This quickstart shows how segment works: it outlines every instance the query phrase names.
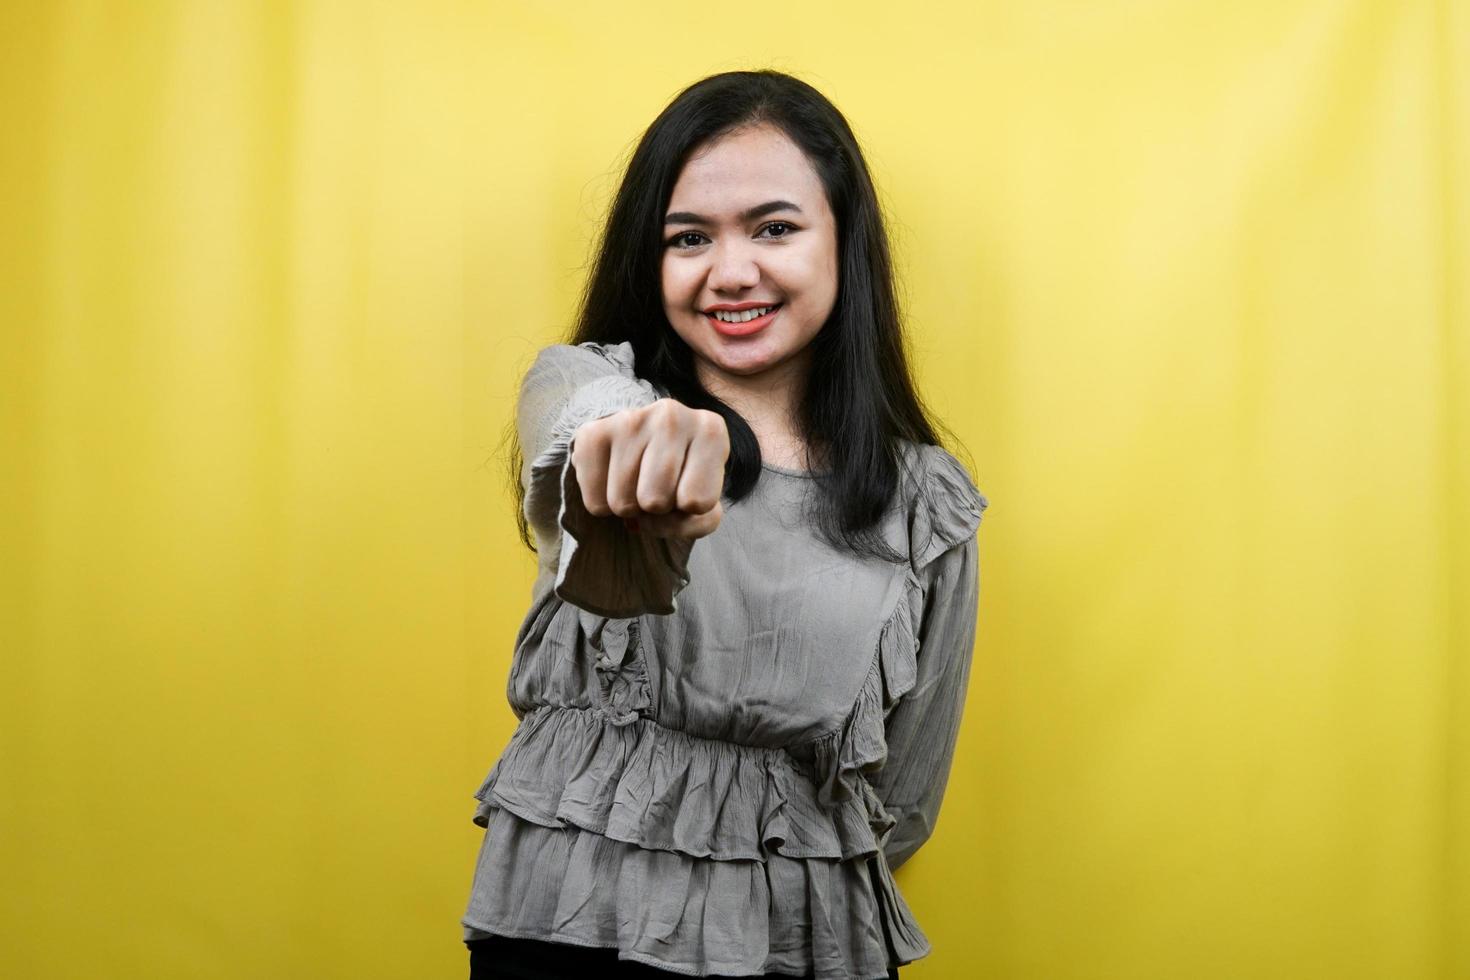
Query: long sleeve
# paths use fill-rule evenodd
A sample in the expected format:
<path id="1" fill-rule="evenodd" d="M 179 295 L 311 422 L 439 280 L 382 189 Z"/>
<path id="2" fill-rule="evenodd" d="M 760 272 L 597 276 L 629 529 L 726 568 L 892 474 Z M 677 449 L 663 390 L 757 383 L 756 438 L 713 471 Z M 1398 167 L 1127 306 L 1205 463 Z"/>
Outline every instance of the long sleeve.
<path id="1" fill-rule="evenodd" d="M 556 596 L 591 613 L 612 618 L 626 618 L 645 613 L 668 614 L 676 609 L 675 597 L 688 583 L 688 560 L 694 541 L 656 537 L 629 531 L 618 516 L 591 516 L 584 506 L 571 457 L 575 430 L 585 422 L 656 401 L 660 393 L 634 374 L 631 344 L 552 345 L 541 350 L 522 382 L 517 403 L 517 426 L 525 461 L 521 473 L 527 521 L 536 534 L 544 574 L 553 574 Z"/>
<path id="2" fill-rule="evenodd" d="M 923 571 L 926 582 L 924 610 L 919 630 L 915 685 L 895 705 L 885 721 L 888 754 L 883 766 L 872 779 L 874 789 L 896 822 L 883 847 L 890 869 L 898 868 L 934 833 L 949 776 L 965 700 L 977 626 L 979 577 L 977 540 L 973 535 L 933 560 Z"/>

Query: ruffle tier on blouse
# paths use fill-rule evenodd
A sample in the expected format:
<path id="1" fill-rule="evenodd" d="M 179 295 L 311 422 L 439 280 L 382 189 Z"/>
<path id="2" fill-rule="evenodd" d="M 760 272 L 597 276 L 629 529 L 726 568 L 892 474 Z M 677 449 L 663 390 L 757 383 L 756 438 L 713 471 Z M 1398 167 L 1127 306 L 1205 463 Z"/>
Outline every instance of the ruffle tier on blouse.
<path id="1" fill-rule="evenodd" d="M 835 732 L 786 748 L 767 748 L 703 738 L 661 726 L 635 710 L 646 699 L 645 666 L 630 621 L 608 622 L 596 662 L 604 703 L 592 708 L 542 704 L 527 714 L 478 792 L 474 821 L 489 831 L 478 874 L 496 886 L 474 896 L 466 920 L 493 932 L 622 949 L 627 957 L 692 975 L 788 972 L 825 978 L 886 977 L 890 964 L 905 964 L 928 954 L 930 946 L 895 885 L 881 849 L 894 822 L 862 773 L 882 758 L 882 709 L 913 685 L 915 662 L 913 614 L 922 606 L 909 589 L 885 626 L 867 679 L 847 721 Z"/>
<path id="2" fill-rule="evenodd" d="M 889 966 L 926 956 L 930 946 L 894 883 L 881 849 L 894 822 L 862 773 L 883 739 L 881 707 L 912 686 L 915 666 L 914 614 L 922 604 L 908 589 L 884 628 L 865 684 L 848 719 L 837 731 L 787 748 L 767 748 L 703 738 L 664 727 L 637 711 L 648 704 L 645 669 L 634 620 L 608 621 L 588 638 L 599 680 L 600 704 L 591 708 L 544 704 L 527 713 L 478 792 L 474 821 L 489 831 L 476 880 L 494 881 L 495 889 L 475 893 L 466 921 L 493 932 L 622 949 L 627 957 L 693 975 L 788 972 L 825 978 L 886 977 Z"/>
<path id="3" fill-rule="evenodd" d="M 554 829 L 521 819 L 504 809 L 492 809 L 475 876 L 496 885 L 474 893 L 466 921 L 494 923 L 493 933 L 594 947 L 617 948 L 621 957 L 685 975 L 756 975 L 773 972 L 829 978 L 882 978 L 888 975 L 878 889 L 872 883 L 874 860 L 795 859 L 773 850 L 762 861 L 697 859 L 676 851 L 647 849 L 580 828 Z"/>
<path id="4" fill-rule="evenodd" d="M 827 978 L 877 977 L 927 954 L 930 946 L 895 885 L 882 849 L 895 823 L 867 779 L 885 760 L 884 718 L 915 682 L 926 565 L 975 534 L 986 501 L 948 453 L 932 453 L 925 477 L 929 493 L 915 497 L 907 520 L 911 556 L 895 606 L 887 615 L 864 684 L 842 725 L 816 738 L 777 749 L 702 738 L 660 726 L 642 712 L 652 706 L 636 618 L 611 619 L 579 609 L 598 676 L 598 703 L 589 707 L 545 703 L 529 711 L 480 788 L 474 821 L 487 829 L 475 881 L 494 884 L 474 891 L 465 924 L 489 932 L 620 949 L 622 956 L 688 975 L 784 972 Z M 662 568 L 665 589 L 687 581 L 687 550 L 676 554 L 636 553 L 630 560 Z M 587 528 L 573 507 L 558 514 L 565 541 L 558 565 L 563 578 Z M 532 467 L 540 479 L 557 479 L 562 490 L 570 468 L 563 440 L 560 460 L 544 455 Z"/>

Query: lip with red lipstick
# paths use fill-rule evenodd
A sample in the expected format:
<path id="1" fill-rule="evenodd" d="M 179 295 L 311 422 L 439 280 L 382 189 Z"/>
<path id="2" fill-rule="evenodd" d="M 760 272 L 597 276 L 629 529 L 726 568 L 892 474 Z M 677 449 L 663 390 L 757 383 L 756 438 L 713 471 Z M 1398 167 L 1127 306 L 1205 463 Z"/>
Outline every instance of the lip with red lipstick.
<path id="1" fill-rule="evenodd" d="M 717 332 L 729 337 L 742 337 L 755 333 L 769 325 L 780 311 L 782 304 L 757 301 L 750 301 L 733 304 L 715 304 L 703 310 L 704 315 Z M 738 312 L 766 307 L 772 308 L 762 316 L 744 322 L 734 323 L 721 320 L 713 315 L 716 311 L 727 312 Z"/>

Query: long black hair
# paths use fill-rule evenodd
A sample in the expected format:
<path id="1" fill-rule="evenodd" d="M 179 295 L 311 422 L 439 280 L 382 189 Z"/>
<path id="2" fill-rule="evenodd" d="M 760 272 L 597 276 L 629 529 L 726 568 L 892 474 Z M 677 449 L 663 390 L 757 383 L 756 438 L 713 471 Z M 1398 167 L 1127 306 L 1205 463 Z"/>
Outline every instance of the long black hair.
<path id="1" fill-rule="evenodd" d="M 725 418 L 731 442 L 723 496 L 734 502 L 749 494 L 762 474 L 760 446 L 748 423 L 733 409 L 707 391 L 696 376 L 693 352 L 668 323 L 662 300 L 663 215 L 685 162 L 695 151 L 737 130 L 762 123 L 778 128 L 802 150 L 818 174 L 836 220 L 839 282 L 832 314 L 814 338 L 811 369 L 795 420 L 813 458 L 825 458 L 830 465 L 813 473 L 822 492 L 814 495 L 812 519 L 827 542 L 862 556 L 897 562 L 908 559 L 881 538 L 877 524 L 892 502 L 906 461 L 897 440 L 939 446 L 935 426 L 913 384 L 906 354 L 887 233 L 874 185 L 856 138 L 842 113 L 813 86 L 781 71 L 730 71 L 701 79 L 680 92 L 645 131 L 628 164 L 607 219 L 569 343 L 632 344 L 637 373 L 687 406 L 715 411 Z M 535 551 L 525 519 L 521 448 L 512 426 L 510 470 L 522 540 Z"/>

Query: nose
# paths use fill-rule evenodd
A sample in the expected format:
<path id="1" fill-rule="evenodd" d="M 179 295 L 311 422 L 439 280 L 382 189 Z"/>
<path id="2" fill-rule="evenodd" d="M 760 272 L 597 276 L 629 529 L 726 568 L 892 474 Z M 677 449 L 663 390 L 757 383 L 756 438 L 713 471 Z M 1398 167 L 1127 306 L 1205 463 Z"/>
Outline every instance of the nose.
<path id="1" fill-rule="evenodd" d="M 727 241 L 716 245 L 711 251 L 711 265 L 708 275 L 708 284 L 711 290 L 722 292 L 737 292 L 758 286 L 761 275 L 760 268 L 749 245 L 742 241 L 731 243 Z"/>

